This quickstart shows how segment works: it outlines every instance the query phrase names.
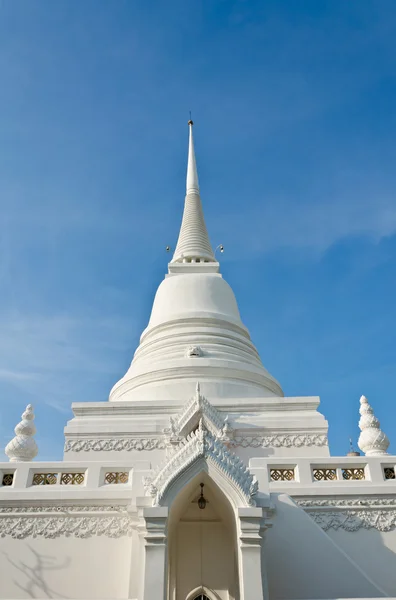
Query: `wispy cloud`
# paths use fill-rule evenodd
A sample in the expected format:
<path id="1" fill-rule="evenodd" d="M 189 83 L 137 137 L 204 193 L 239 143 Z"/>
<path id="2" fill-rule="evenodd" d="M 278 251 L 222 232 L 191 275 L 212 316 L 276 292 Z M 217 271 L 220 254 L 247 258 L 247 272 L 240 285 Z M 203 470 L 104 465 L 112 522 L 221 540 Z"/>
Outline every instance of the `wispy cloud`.
<path id="1" fill-rule="evenodd" d="M 307 250 L 313 258 L 319 256 L 335 244 L 341 241 L 360 236 L 364 237 L 375 243 L 396 233 L 396 205 L 394 195 L 391 190 L 375 189 L 369 182 L 365 189 L 359 185 L 353 186 L 349 184 L 331 193 L 323 189 L 317 198 L 312 198 L 312 192 L 302 201 L 289 196 L 263 198 L 261 203 L 256 203 L 250 207 L 243 206 L 243 215 L 236 211 L 223 216 L 215 225 L 214 230 L 215 235 L 223 240 L 230 240 L 230 253 L 245 257 L 247 253 L 257 255 L 269 253 L 277 250 L 300 251 L 306 256 Z"/>
<path id="2" fill-rule="evenodd" d="M 43 402 L 61 411 L 68 411 L 74 393 L 81 401 L 90 388 L 97 390 L 97 386 L 92 384 L 93 380 L 103 381 L 118 371 L 120 366 L 117 361 L 126 350 L 130 342 L 131 330 L 130 323 L 125 323 L 118 317 L 106 318 L 76 317 L 66 315 L 44 316 L 28 316 L 13 313 L 0 321 L 0 385 L 5 383 L 34 398 L 36 402 Z"/>

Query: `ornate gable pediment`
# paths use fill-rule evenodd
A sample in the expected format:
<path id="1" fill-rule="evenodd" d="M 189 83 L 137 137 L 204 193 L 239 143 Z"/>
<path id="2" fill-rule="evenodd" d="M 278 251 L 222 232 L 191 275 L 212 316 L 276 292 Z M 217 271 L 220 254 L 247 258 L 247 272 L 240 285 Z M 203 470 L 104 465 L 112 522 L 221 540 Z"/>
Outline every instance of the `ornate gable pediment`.
<path id="1" fill-rule="evenodd" d="M 197 382 L 195 394 L 184 406 L 176 418 L 170 418 L 170 427 L 164 431 L 171 443 L 183 439 L 191 433 L 197 428 L 200 421 L 202 420 L 203 426 L 214 436 L 223 440 L 225 443 L 232 438 L 233 431 L 228 422 L 228 415 L 225 416 L 212 405 L 201 393 L 200 384 Z"/>
<path id="2" fill-rule="evenodd" d="M 184 473 L 195 462 L 202 459 L 211 464 L 227 478 L 245 504 L 251 506 L 255 506 L 254 496 L 258 493 L 258 483 L 256 479 L 250 472 L 241 459 L 228 449 L 222 441 L 205 428 L 202 417 L 197 429 L 191 432 L 178 443 L 165 465 L 159 469 L 152 479 L 145 478 L 144 483 L 147 495 L 153 496 L 153 504 L 159 506 L 167 491 L 174 481 Z"/>

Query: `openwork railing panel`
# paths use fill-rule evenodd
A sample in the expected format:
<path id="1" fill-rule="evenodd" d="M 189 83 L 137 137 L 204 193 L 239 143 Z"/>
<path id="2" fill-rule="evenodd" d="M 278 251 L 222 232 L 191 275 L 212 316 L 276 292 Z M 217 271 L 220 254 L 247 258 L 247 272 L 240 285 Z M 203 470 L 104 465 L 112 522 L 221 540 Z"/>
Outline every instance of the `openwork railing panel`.
<path id="1" fill-rule="evenodd" d="M 58 473 L 34 473 L 32 483 L 32 485 L 54 485 L 58 483 Z"/>
<path id="2" fill-rule="evenodd" d="M 61 476 L 61 484 L 64 485 L 81 485 L 84 483 L 85 475 L 84 473 L 62 473 Z"/>
<path id="3" fill-rule="evenodd" d="M 127 472 L 106 472 L 105 475 L 105 483 L 108 484 L 123 484 L 128 483 L 129 479 L 129 473 Z"/>
<path id="4" fill-rule="evenodd" d="M 342 476 L 343 480 L 364 480 L 365 478 L 365 472 L 364 468 L 343 468 L 342 471 Z"/>
<path id="5" fill-rule="evenodd" d="M 270 477 L 271 481 L 294 481 L 295 479 L 295 472 L 294 468 L 274 468 L 270 469 Z"/>
<path id="6" fill-rule="evenodd" d="M 2 479 L 2 486 L 12 486 L 14 477 L 14 473 L 4 473 Z"/>
<path id="7" fill-rule="evenodd" d="M 395 468 L 393 467 L 384 467 L 383 470 L 383 472 L 385 480 L 395 480 L 396 478 Z"/>
<path id="8" fill-rule="evenodd" d="M 337 478 L 336 468 L 314 468 L 312 471 L 314 479 L 317 481 L 321 481 L 336 480 Z"/>

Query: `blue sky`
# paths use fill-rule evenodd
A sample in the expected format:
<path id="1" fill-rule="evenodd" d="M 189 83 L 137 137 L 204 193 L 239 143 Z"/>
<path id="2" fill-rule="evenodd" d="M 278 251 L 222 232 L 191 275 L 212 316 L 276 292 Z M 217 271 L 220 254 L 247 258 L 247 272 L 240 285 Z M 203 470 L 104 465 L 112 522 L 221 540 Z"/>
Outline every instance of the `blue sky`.
<path id="1" fill-rule="evenodd" d="M 207 224 L 213 245 L 223 243 L 222 272 L 236 293 L 242 316 L 267 368 L 281 383 L 286 395 L 321 395 L 321 410 L 329 420 L 331 453 L 346 454 L 349 436 L 357 442 L 359 395 L 366 394 L 396 450 L 396 356 L 395 349 L 396 171 L 396 8 L 393 0 L 265 1 L 136 1 L 0 0 L 0 443 L 4 448 L 27 402 L 34 403 L 41 460 L 58 459 L 62 454 L 64 424 L 71 417 L 70 402 L 106 400 L 111 387 L 126 371 L 148 319 L 155 291 L 166 270 L 168 257 L 163 248 L 176 242 L 184 198 L 188 112 L 192 110 L 200 182 Z"/>

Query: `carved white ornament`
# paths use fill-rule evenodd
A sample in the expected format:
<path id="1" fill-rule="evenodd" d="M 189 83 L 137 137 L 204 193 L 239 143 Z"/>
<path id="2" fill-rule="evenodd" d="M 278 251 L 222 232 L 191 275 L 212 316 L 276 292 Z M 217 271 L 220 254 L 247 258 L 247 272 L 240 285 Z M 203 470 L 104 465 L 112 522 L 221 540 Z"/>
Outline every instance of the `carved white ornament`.
<path id="1" fill-rule="evenodd" d="M 16 436 L 6 445 L 5 452 L 11 462 L 30 461 L 38 454 L 38 448 L 33 436 L 37 431 L 33 422 L 34 418 L 33 407 L 30 403 L 22 415 L 22 419 L 14 429 Z"/>
<path id="2" fill-rule="evenodd" d="M 382 532 L 386 532 L 396 528 L 396 498 L 362 498 L 360 499 L 349 499 L 337 500 L 333 499 L 301 500 L 295 500 L 323 530 L 336 529 L 343 529 L 350 532 L 356 531 L 362 528 L 367 529 L 374 528 Z"/>
<path id="3" fill-rule="evenodd" d="M 321 499 L 293 499 L 300 506 L 307 509 L 328 508 L 335 508 L 339 509 L 350 508 L 377 508 L 392 507 L 396 508 L 396 498 L 369 498 L 359 497 L 361 498 L 343 499 L 333 499 L 329 498 Z"/>
<path id="4" fill-rule="evenodd" d="M 73 507 L 67 506 L 35 507 L 0 507 L 0 537 L 8 536 L 19 539 L 41 536 L 45 538 L 56 538 L 62 536 L 71 536 L 79 538 L 86 538 L 96 535 L 102 535 L 113 538 L 131 534 L 133 527 L 133 523 L 124 507 L 93 507 L 89 506 Z"/>
<path id="5" fill-rule="evenodd" d="M 139 451 L 154 450 L 156 449 L 163 450 L 167 447 L 164 438 L 112 438 L 110 439 L 79 439 L 75 440 L 69 439 L 65 441 L 64 452 L 113 451 Z M 319 447 L 328 445 L 328 439 L 326 435 L 322 434 L 277 434 L 269 436 L 242 436 L 234 435 L 230 442 L 231 447 L 255 448 L 282 447 L 306 447 L 315 446 Z M 167 438 L 175 436 L 177 441 L 180 441 L 180 437 L 177 432 L 177 424 L 176 420 L 171 418 L 170 426 L 165 431 Z"/>
<path id="6" fill-rule="evenodd" d="M 166 446 L 165 442 L 163 438 L 112 438 L 110 439 L 82 439 L 74 440 L 70 439 L 65 441 L 64 452 L 99 451 L 146 451 L 158 449 L 163 450 Z"/>
<path id="7" fill-rule="evenodd" d="M 373 410 L 365 396 L 361 396 L 360 401 L 360 410 L 359 410 L 361 417 L 359 423 L 359 428 L 361 429 L 361 433 L 358 442 L 359 447 L 366 456 L 377 456 L 386 455 L 389 444 L 389 440 L 385 433 L 381 430 L 379 421 L 374 415 Z"/>
<path id="8" fill-rule="evenodd" d="M 245 448 L 250 447 L 256 448 L 281 447 L 326 446 L 328 445 L 328 440 L 327 435 L 323 434 L 274 434 L 276 435 L 264 436 L 241 436 L 235 435 L 232 441 L 232 446 L 236 447 L 240 446 Z"/>
<path id="9" fill-rule="evenodd" d="M 218 439 L 205 429 L 201 419 L 198 429 L 190 434 L 178 444 L 173 453 L 162 469 L 157 472 L 153 479 L 145 478 L 143 483 L 147 494 L 152 496 L 154 500 L 154 505 L 159 505 L 170 485 L 191 465 L 201 457 L 214 463 L 216 467 L 224 473 L 238 490 L 247 504 L 255 506 L 254 496 L 258 493 L 258 482 L 239 458 L 227 449 L 223 442 Z"/>
<path id="10" fill-rule="evenodd" d="M 214 436 L 221 439 L 225 442 L 229 442 L 233 435 L 233 430 L 228 421 L 228 416 L 223 414 L 214 407 L 201 393 L 200 384 L 196 383 L 196 391 L 194 395 L 184 406 L 178 415 L 174 418 L 170 418 L 170 427 L 163 431 L 168 437 L 168 442 L 178 442 L 196 428 L 202 418 L 203 426 Z"/>
<path id="11" fill-rule="evenodd" d="M 189 358 L 193 358 L 202 357 L 204 353 L 203 352 L 202 348 L 199 346 L 189 346 L 186 351 L 186 357 Z"/>

